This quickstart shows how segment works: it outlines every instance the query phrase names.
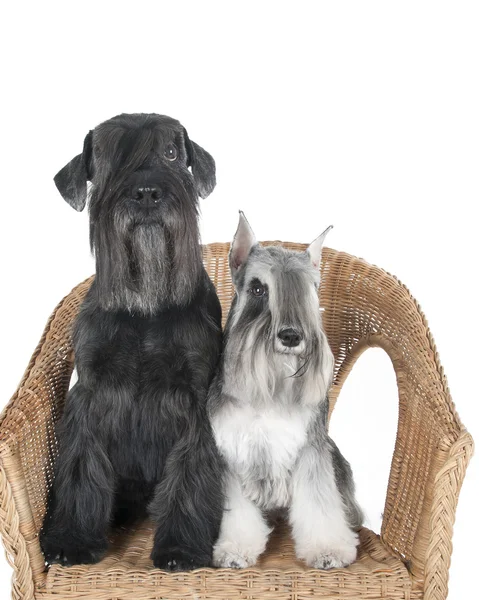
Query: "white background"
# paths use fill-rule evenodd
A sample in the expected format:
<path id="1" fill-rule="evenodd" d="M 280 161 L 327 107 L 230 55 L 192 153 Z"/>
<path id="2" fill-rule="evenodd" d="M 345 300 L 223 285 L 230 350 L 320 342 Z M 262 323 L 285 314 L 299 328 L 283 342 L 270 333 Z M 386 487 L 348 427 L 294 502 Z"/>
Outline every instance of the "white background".
<path id="1" fill-rule="evenodd" d="M 327 244 L 377 263 L 403 280 L 423 306 L 436 340 L 457 407 L 466 426 L 479 439 L 476 376 L 478 370 L 477 221 L 479 138 L 479 14 L 477 2 L 237 2 L 12 2 L 2 17 L 2 111 L 1 116 L 2 186 L 1 403 L 5 403 L 15 389 L 53 307 L 74 285 L 94 272 L 88 246 L 87 214 L 74 212 L 59 196 L 51 179 L 60 168 L 82 149 L 83 137 L 94 125 L 120 112 L 158 112 L 181 119 L 193 139 L 211 152 L 217 161 L 218 185 L 212 196 L 202 203 L 201 231 L 204 242 L 230 240 L 236 228 L 238 207 L 244 210 L 259 239 L 310 241 L 332 222 L 335 226 Z M 397 419 L 397 394 L 392 366 L 383 351 L 371 350 L 360 359 L 345 387 L 332 422 L 332 433 L 354 468 L 360 497 L 372 528 L 379 527 Z M 477 570 L 478 459 L 469 468 L 458 509 L 449 596 L 453 600 L 471 597 Z M 0 596 L 7 599 L 10 568 L 0 560 Z"/>

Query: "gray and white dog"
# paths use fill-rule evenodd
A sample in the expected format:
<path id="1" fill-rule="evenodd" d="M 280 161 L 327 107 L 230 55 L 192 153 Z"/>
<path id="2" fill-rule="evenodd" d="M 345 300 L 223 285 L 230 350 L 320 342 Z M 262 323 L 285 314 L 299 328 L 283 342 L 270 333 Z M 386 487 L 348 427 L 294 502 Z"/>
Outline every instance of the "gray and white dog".
<path id="1" fill-rule="evenodd" d="M 254 565 L 265 548 L 271 529 L 267 520 L 268 514 L 286 508 L 298 556 L 311 567 L 324 569 L 347 566 L 356 559 L 358 540 L 356 531 L 362 522 L 362 512 L 355 499 L 351 468 L 327 433 L 328 393 L 333 373 L 333 356 L 323 331 L 318 296 L 322 244 L 329 228 L 312 243 L 306 252 L 293 252 L 280 247 L 260 247 L 244 215 L 240 212 L 240 222 L 231 248 L 229 260 L 236 293 L 225 330 L 225 346 L 219 369 L 210 389 L 208 407 L 217 445 L 228 467 L 225 508 L 219 537 L 213 555 L 215 566 L 243 568 Z"/>

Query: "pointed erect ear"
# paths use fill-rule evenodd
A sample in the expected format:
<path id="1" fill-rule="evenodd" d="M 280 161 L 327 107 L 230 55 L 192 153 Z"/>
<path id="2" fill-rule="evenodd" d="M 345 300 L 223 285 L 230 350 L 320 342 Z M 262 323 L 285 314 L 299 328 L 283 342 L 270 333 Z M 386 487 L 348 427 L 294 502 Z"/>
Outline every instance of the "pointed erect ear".
<path id="1" fill-rule="evenodd" d="M 240 211 L 240 215 L 238 227 L 232 243 L 229 254 L 229 262 L 233 280 L 234 280 L 238 272 L 244 265 L 252 248 L 258 243 L 252 230 L 243 212 Z"/>
<path id="2" fill-rule="evenodd" d="M 201 198 L 206 198 L 213 190 L 216 185 L 215 162 L 212 156 L 200 146 L 189 139 L 186 129 L 183 128 L 184 139 L 187 156 L 187 166 L 191 168 L 196 187 L 198 194 Z"/>
<path id="3" fill-rule="evenodd" d="M 319 270 L 321 265 L 321 256 L 323 244 L 327 234 L 334 227 L 331 225 L 318 237 L 308 246 L 307 252 L 314 267 Z"/>
<path id="4" fill-rule="evenodd" d="M 77 211 L 82 211 L 85 207 L 87 196 L 87 181 L 91 179 L 92 138 L 92 131 L 90 131 L 85 138 L 83 148 L 83 152 L 75 157 L 64 167 L 60 170 L 54 178 L 54 181 L 59 191 L 65 200 Z"/>

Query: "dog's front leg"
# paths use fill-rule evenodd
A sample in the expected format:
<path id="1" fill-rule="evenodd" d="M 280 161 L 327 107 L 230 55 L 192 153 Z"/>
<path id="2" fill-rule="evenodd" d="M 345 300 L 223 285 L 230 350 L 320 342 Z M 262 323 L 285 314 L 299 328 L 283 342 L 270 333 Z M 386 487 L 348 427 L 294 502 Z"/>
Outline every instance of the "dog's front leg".
<path id="1" fill-rule="evenodd" d="M 246 568 L 254 565 L 257 561 L 259 556 L 264 552 L 271 529 L 267 524 L 260 509 L 249 498 L 245 497 L 239 481 L 234 475 L 229 474 L 226 489 L 226 500 L 219 538 L 214 548 L 213 561 L 215 566 L 227 568 Z"/>
<path id="2" fill-rule="evenodd" d="M 158 524 L 151 557 L 156 567 L 169 570 L 188 570 L 211 565 L 213 545 L 218 535 L 223 507 L 223 468 L 206 415 L 196 421 L 196 426 L 190 426 L 182 438 L 175 444 L 166 461 L 162 479 L 156 488 L 148 510 Z"/>
<path id="3" fill-rule="evenodd" d="M 55 466 L 55 478 L 48 499 L 47 510 L 40 536 L 40 543 L 47 562 L 68 565 L 98 562 L 106 551 L 108 543 L 107 534 L 113 502 L 114 474 L 111 464 L 102 446 L 99 436 L 95 434 L 95 425 L 84 409 L 85 403 L 91 401 L 91 394 L 78 382 L 70 391 L 65 412 L 59 427 L 59 453 Z"/>
<path id="4" fill-rule="evenodd" d="M 337 486 L 331 449 L 325 436 L 324 442 L 305 446 L 296 464 L 291 483 L 291 492 L 292 498 L 289 516 L 298 557 L 304 560 L 311 567 L 325 569 L 345 567 L 356 559 L 358 538 L 348 522 L 347 513 L 341 494 Z"/>

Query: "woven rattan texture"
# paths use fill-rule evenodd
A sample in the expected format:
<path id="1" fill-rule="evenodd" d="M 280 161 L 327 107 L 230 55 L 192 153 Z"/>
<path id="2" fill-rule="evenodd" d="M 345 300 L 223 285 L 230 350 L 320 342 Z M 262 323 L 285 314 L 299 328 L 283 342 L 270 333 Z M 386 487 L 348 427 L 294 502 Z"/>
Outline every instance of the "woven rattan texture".
<path id="1" fill-rule="evenodd" d="M 323 254 L 321 300 L 325 328 L 335 357 L 335 377 L 331 395 L 332 409 L 344 381 L 359 355 L 370 346 L 381 346 L 391 358 L 396 373 L 399 392 L 399 421 L 380 538 L 365 528 L 361 533 L 360 559 L 349 568 L 324 572 L 307 569 L 296 561 L 286 529 L 279 529 L 260 565 L 244 571 L 205 569 L 183 574 L 172 574 L 153 569 L 148 557 L 151 540 L 151 524 L 116 536 L 111 551 L 100 565 L 45 569 L 38 538 L 57 450 L 54 428 L 63 406 L 73 364 L 70 333 L 72 321 L 92 280 L 77 286 L 54 311 L 18 389 L 2 415 L 0 427 L 0 530 L 10 563 L 14 567 L 13 599 L 53 598 L 128 599 L 184 598 L 219 599 L 267 598 L 299 600 L 305 598 L 411 598 L 444 599 L 447 594 L 447 580 L 451 551 L 452 526 L 460 488 L 473 447 L 471 438 L 457 416 L 425 317 L 407 289 L 392 276 L 363 260 L 326 248 Z M 227 259 L 229 244 L 214 244 L 204 247 L 204 263 L 216 287 L 226 317 L 233 294 Z M 284 244 L 292 249 L 305 249 L 303 244 Z M 358 443 L 362 435 L 375 435 L 373 431 L 358 431 Z"/>

